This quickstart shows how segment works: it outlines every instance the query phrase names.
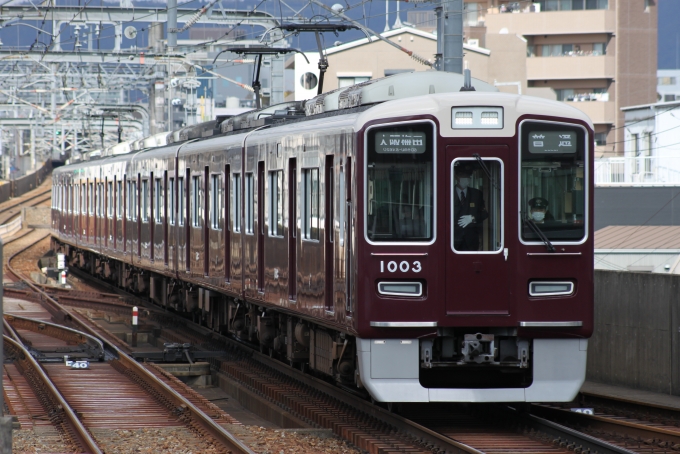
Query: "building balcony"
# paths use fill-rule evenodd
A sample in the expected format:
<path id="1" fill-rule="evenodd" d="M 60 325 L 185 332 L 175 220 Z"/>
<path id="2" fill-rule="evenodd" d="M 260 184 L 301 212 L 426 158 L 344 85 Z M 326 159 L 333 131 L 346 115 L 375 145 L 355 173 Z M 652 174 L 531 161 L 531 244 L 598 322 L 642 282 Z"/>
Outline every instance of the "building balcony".
<path id="1" fill-rule="evenodd" d="M 527 71 L 527 80 L 563 80 L 586 79 L 613 79 L 615 76 L 615 59 L 613 56 L 604 55 L 600 56 L 573 56 L 551 57 L 531 57 L 526 59 Z"/>
<path id="2" fill-rule="evenodd" d="M 616 10 L 589 10 L 567 11 L 500 13 L 494 14 L 497 9 L 491 9 L 485 16 L 485 24 L 487 28 L 487 33 L 499 34 L 502 30 L 506 33 L 518 34 L 527 36 L 536 35 L 565 35 L 582 34 L 615 33 L 616 21 Z"/>
<path id="3" fill-rule="evenodd" d="M 680 186 L 680 158 L 676 157 L 638 156 L 636 157 L 619 157 L 603 158 L 595 160 L 595 184 L 599 186 Z"/>
<path id="4" fill-rule="evenodd" d="M 567 102 L 565 103 L 580 110 L 589 116 L 593 123 L 594 124 L 614 124 L 616 119 L 615 103 L 611 101 L 606 102 L 602 101 L 584 101 L 582 102 Z"/>

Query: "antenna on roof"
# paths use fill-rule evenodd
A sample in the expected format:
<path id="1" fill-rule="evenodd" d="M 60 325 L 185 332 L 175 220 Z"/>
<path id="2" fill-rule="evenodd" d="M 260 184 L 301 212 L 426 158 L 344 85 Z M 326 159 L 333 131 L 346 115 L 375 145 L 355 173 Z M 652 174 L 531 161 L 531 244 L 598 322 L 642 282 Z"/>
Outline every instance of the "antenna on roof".
<path id="1" fill-rule="evenodd" d="M 468 68 L 468 63 L 469 62 L 465 61 L 464 78 L 464 83 L 463 87 L 461 87 L 460 91 L 476 91 L 471 82 L 471 72 Z"/>

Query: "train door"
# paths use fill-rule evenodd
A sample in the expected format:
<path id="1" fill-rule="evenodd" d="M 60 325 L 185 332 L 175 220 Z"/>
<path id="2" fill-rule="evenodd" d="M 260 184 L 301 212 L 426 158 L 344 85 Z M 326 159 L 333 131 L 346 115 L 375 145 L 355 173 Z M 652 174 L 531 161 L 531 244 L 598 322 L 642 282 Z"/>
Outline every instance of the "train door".
<path id="1" fill-rule="evenodd" d="M 297 297 L 297 245 L 296 241 L 297 235 L 297 182 L 297 163 L 296 158 L 291 158 L 289 163 L 288 176 L 288 191 L 289 195 L 288 202 L 288 265 L 289 279 L 288 286 L 289 300 L 296 301 Z"/>
<path id="2" fill-rule="evenodd" d="M 265 288 L 264 275 L 264 254 L 265 224 L 264 220 L 265 210 L 264 202 L 265 194 L 265 164 L 263 160 L 258 163 L 257 185 L 258 183 L 257 200 L 257 256 L 257 287 L 260 292 L 264 292 Z"/>
<path id="3" fill-rule="evenodd" d="M 231 278 L 231 227 L 230 223 L 231 213 L 231 199 L 230 195 L 231 181 L 231 166 L 227 164 L 224 169 L 223 190 L 222 194 L 224 199 L 223 212 L 222 220 L 223 218 L 224 240 L 224 274 L 225 282 L 230 282 Z"/>
<path id="4" fill-rule="evenodd" d="M 148 189 L 148 200 L 149 210 L 147 227 L 149 232 L 149 236 L 148 240 L 149 248 L 148 255 L 150 263 L 154 262 L 156 219 L 156 214 L 157 208 L 155 199 L 157 191 L 155 185 L 154 173 L 150 171 L 150 176 L 147 183 Z"/>
<path id="5" fill-rule="evenodd" d="M 326 156 L 325 169 L 325 202 L 324 206 L 325 210 L 324 221 L 324 239 L 325 255 L 324 259 L 325 267 L 325 288 L 324 292 L 325 306 L 326 311 L 330 312 L 334 311 L 334 264 L 335 260 L 334 247 L 334 225 L 335 213 L 334 214 L 335 201 L 334 156 Z"/>
<path id="6" fill-rule="evenodd" d="M 105 220 L 104 225 L 104 244 L 107 249 L 112 245 L 112 238 L 109 237 L 112 233 L 112 228 L 111 224 L 113 216 L 112 215 L 113 205 L 112 201 L 113 195 L 113 182 L 106 176 L 105 183 L 105 211 L 104 216 Z"/>
<path id="7" fill-rule="evenodd" d="M 162 240 L 164 263 L 167 267 L 169 263 L 168 250 L 169 245 L 168 244 L 169 240 L 168 229 L 168 216 L 169 210 L 174 208 L 168 204 L 168 172 L 169 171 L 165 170 L 162 185 L 162 217 L 163 233 Z"/>
<path id="8" fill-rule="evenodd" d="M 509 265 L 504 235 L 505 214 L 504 191 L 507 168 L 508 150 L 506 146 L 448 146 L 446 150 L 447 199 L 446 221 L 448 237 L 446 241 L 446 311 L 448 316 L 480 317 L 507 317 L 510 313 L 508 291 Z M 408 211 L 409 203 L 420 196 L 417 186 L 404 181 L 398 195 L 401 207 Z"/>
<path id="9" fill-rule="evenodd" d="M 205 166 L 203 177 L 203 192 L 204 196 L 202 201 L 203 221 L 202 232 L 204 257 L 203 258 L 203 274 L 207 277 L 210 273 L 210 253 L 211 245 L 215 243 L 211 239 L 211 230 L 217 230 L 219 227 L 215 225 L 214 221 L 217 217 L 215 202 L 218 197 L 217 184 L 218 175 L 214 175 L 214 180 L 211 178 L 209 166 Z M 213 202 L 212 211 L 210 205 L 211 200 Z"/>

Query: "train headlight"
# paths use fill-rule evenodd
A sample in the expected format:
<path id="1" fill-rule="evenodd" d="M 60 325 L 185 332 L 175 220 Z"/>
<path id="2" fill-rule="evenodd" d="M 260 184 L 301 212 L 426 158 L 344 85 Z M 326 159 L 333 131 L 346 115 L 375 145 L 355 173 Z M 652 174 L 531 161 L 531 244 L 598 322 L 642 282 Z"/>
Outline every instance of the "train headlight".
<path id="1" fill-rule="evenodd" d="M 418 282 L 378 282 L 378 290 L 379 294 L 389 296 L 400 296 L 417 297 L 422 296 L 422 283 Z"/>
<path id="2" fill-rule="evenodd" d="M 457 107 L 452 108 L 452 129 L 503 129 L 503 108 L 488 106 L 483 107 L 475 106 Z"/>
<path id="3" fill-rule="evenodd" d="M 574 290 L 574 283 L 567 281 L 555 281 L 553 282 L 530 282 L 529 291 L 530 296 L 567 296 L 573 294 Z"/>

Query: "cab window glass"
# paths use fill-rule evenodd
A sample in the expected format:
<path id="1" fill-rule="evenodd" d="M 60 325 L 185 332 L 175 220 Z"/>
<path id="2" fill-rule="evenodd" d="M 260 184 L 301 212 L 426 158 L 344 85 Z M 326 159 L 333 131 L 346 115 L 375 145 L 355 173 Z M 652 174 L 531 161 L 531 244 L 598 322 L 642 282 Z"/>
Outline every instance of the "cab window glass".
<path id="1" fill-rule="evenodd" d="M 385 128 L 374 128 L 367 133 L 367 175 L 365 191 L 366 203 L 366 224 L 365 229 L 368 240 L 378 242 L 407 242 L 432 240 L 434 216 L 433 207 L 433 147 L 434 137 L 432 124 L 426 123 L 418 123 L 393 126 Z"/>
<path id="2" fill-rule="evenodd" d="M 586 211 L 586 189 L 585 176 L 586 136 L 583 128 L 566 125 L 526 122 L 521 127 L 521 153 L 522 157 L 520 191 L 521 189 L 520 206 L 522 239 L 526 241 L 541 241 L 540 232 L 550 241 L 580 241 L 585 237 Z"/>
<path id="3" fill-rule="evenodd" d="M 503 218 L 503 212 L 501 190 L 503 183 L 501 161 L 494 159 L 457 159 L 452 162 L 451 217 L 453 248 L 456 252 L 496 252 L 501 250 L 503 246 L 502 228 Z"/>

